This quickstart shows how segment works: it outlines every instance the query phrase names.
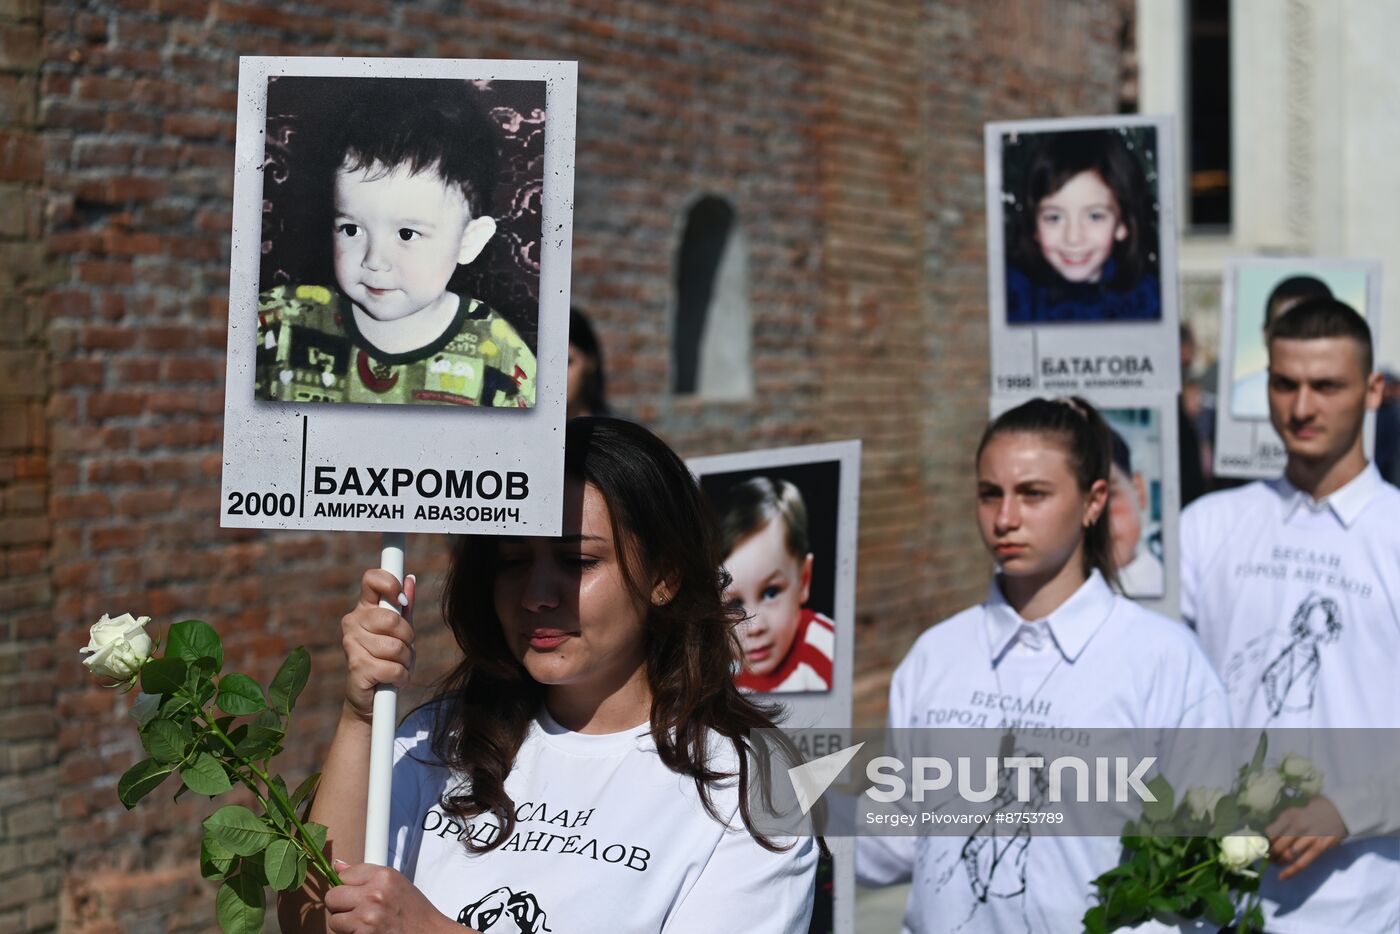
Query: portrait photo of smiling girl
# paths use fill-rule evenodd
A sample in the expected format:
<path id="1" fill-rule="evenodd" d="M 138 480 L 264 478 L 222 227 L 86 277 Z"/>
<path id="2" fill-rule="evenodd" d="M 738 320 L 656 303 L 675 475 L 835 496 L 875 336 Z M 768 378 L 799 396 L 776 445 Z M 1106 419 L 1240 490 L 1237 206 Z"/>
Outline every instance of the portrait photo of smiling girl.
<path id="1" fill-rule="evenodd" d="M 411 78 L 344 78 L 275 76 L 268 81 L 255 398 L 263 401 L 424 404 L 531 409 L 535 401 L 540 223 L 544 129 L 544 82 Z"/>
<path id="2" fill-rule="evenodd" d="M 1006 321 L 1010 325 L 1093 321 L 1155 321 L 1162 317 L 1156 185 L 1156 135 L 1153 126 L 1010 134 L 1003 141 L 1002 205 L 1005 236 Z"/>

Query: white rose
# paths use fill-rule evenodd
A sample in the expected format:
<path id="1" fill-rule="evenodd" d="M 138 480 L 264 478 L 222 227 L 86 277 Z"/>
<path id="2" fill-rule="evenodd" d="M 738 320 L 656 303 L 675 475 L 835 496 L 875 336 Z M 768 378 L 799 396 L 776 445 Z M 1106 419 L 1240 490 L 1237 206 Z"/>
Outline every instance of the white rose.
<path id="1" fill-rule="evenodd" d="M 1218 788 L 1209 788 L 1193 787 L 1186 792 L 1185 802 L 1192 817 L 1196 819 L 1210 819 L 1213 815 L 1214 809 L 1226 793 Z"/>
<path id="2" fill-rule="evenodd" d="M 1305 795 L 1312 796 L 1318 794 L 1322 788 L 1322 773 L 1310 759 L 1294 754 L 1287 754 L 1279 766 L 1280 772 L 1288 784 L 1292 785 Z"/>
<path id="3" fill-rule="evenodd" d="M 1223 837 L 1220 842 L 1219 862 L 1228 870 L 1238 875 L 1256 878 L 1258 873 L 1247 868 L 1268 854 L 1269 842 L 1266 836 L 1252 830 L 1245 829 Z"/>
<path id="4" fill-rule="evenodd" d="M 1247 780 L 1239 799 L 1240 805 L 1247 810 L 1257 814 L 1267 813 L 1278 801 L 1285 785 L 1282 778 L 1274 769 L 1253 774 Z"/>
<path id="5" fill-rule="evenodd" d="M 93 674 L 121 681 L 131 680 L 151 654 L 154 644 L 143 628 L 151 617 L 134 618 L 129 613 L 113 619 L 106 614 L 90 629 L 90 644 L 79 651 L 86 656 L 82 662 Z"/>

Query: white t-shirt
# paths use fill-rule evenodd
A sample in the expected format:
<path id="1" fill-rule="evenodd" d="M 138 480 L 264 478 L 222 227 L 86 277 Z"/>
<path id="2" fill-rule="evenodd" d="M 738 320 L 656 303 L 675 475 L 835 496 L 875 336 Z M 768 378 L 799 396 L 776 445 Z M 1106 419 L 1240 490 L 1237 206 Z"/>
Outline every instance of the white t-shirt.
<path id="1" fill-rule="evenodd" d="M 1182 612 L 1221 673 L 1237 725 L 1267 728 L 1400 728 L 1400 520 L 1400 491 L 1384 482 L 1372 464 L 1354 479 L 1319 504 L 1284 480 L 1257 483 L 1197 499 L 1182 516 Z M 1285 934 L 1328 931 L 1393 932 L 1400 930 L 1400 839 L 1350 840 L 1326 853 L 1304 873 L 1283 883 L 1272 870 L 1261 885 L 1268 930 Z M 1372 833 L 1395 830 L 1396 809 L 1384 816 L 1365 800 L 1374 775 L 1346 775 L 1344 763 L 1324 769 L 1324 788 L 1350 829 Z"/>
<path id="2" fill-rule="evenodd" d="M 662 765 L 647 725 L 615 734 L 587 735 L 567 731 L 543 713 L 532 724 L 505 785 L 518 815 L 513 835 L 501 846 L 485 854 L 471 854 L 462 842 L 469 836 L 483 843 L 499 832 L 494 816 L 477 816 L 464 824 L 444 814 L 439 799 L 458 782 L 431 754 L 432 707 L 408 717 L 395 742 L 389 864 L 407 875 L 439 911 L 486 934 L 551 931 L 555 934 L 641 932 L 684 934 L 724 930 L 806 934 L 813 898 L 817 849 L 811 837 L 775 841 L 795 844 L 785 852 L 773 853 L 757 845 L 739 817 L 737 780 L 714 788 L 711 798 L 730 826 L 724 827 L 706 812 L 692 780 Z M 736 759 L 730 742 L 712 734 L 712 765 L 731 771 Z"/>
<path id="3" fill-rule="evenodd" d="M 959 726 L 1026 729 L 1228 727 L 1228 709 L 1218 678 L 1189 630 L 1114 593 L 1097 572 L 1047 619 L 1026 623 L 1007 602 L 994 581 L 987 600 L 925 631 L 896 671 L 891 685 L 889 722 L 891 728 Z M 1118 863 L 1122 847 L 1116 837 L 1062 837 L 996 833 L 990 845 L 985 838 L 996 825 L 985 825 L 970 837 L 860 837 L 857 842 L 857 875 L 864 884 L 883 885 L 911 878 L 913 884 L 904 920 L 905 932 L 1055 932 L 1080 930 L 1083 913 L 1094 903 L 1092 880 Z"/>

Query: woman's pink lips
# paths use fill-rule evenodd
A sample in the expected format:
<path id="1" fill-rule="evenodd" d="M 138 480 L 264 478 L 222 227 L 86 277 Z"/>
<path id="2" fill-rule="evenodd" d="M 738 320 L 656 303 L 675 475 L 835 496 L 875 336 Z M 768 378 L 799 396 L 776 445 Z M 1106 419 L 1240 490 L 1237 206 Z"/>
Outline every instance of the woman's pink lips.
<path id="1" fill-rule="evenodd" d="M 1011 544 L 999 544 L 995 546 L 994 550 L 997 555 L 1004 556 L 1008 556 L 1018 554 L 1024 551 L 1027 546 L 1019 544 Z"/>
<path id="2" fill-rule="evenodd" d="M 548 649 L 556 647 L 575 633 L 551 629 L 535 629 L 529 633 L 529 642 L 532 647 L 538 649 Z"/>
<path id="3" fill-rule="evenodd" d="M 771 646 L 767 646 L 748 650 L 746 653 L 747 660 L 751 662 L 760 662 L 768 658 L 772 650 Z"/>

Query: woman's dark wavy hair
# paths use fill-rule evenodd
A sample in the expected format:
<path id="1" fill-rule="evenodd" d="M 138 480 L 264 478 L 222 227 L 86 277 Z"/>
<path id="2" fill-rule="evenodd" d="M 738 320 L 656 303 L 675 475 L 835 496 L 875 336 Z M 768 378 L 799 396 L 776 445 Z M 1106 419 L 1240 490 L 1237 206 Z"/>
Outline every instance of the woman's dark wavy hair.
<path id="1" fill-rule="evenodd" d="M 1073 396 L 1055 399 L 1035 398 L 1003 413 L 988 425 L 979 443 L 974 464 L 978 464 L 987 445 L 997 436 L 1005 434 L 1032 434 L 1051 439 L 1065 451 L 1081 492 L 1086 494 L 1097 480 L 1108 482 L 1113 461 L 1113 433 L 1097 409 L 1084 398 Z M 1085 531 L 1083 555 L 1085 575 L 1097 568 L 1111 586 L 1118 587 L 1117 568 L 1113 562 L 1108 510 L 1106 505 L 1094 523 Z"/>
<path id="2" fill-rule="evenodd" d="M 1153 197 L 1140 160 L 1129 150 L 1122 133 L 1116 129 L 1055 132 L 1041 135 L 1032 154 L 1018 195 L 1021 209 L 1013 215 L 1008 241 L 1012 261 L 1032 278 L 1042 282 L 1055 282 L 1059 277 L 1044 258 L 1036 238 L 1038 204 L 1083 171 L 1095 171 L 1113 193 L 1128 236 L 1113 245 L 1115 268 L 1113 280 L 1103 285 L 1118 292 L 1130 289 L 1156 266 L 1159 239 L 1152 209 Z"/>
<path id="3" fill-rule="evenodd" d="M 646 675 L 652 696 L 650 727 L 661 761 L 674 772 L 692 777 L 707 812 L 721 821 L 711 798 L 711 785 L 735 776 L 711 768 L 708 741 L 710 730 L 732 743 L 737 753 L 740 813 L 755 840 L 770 850 L 781 848 L 755 829 L 749 808 L 750 754 L 757 753 L 760 780 L 766 759 L 746 741 L 751 730 L 773 728 L 776 708 L 757 705 L 734 687 L 732 665 L 737 650 L 736 613 L 726 609 L 721 595 L 728 580 L 722 569 L 716 524 L 702 492 L 684 463 L 657 437 L 641 426 L 614 418 L 582 417 L 567 422 L 565 476 L 593 485 L 606 499 L 625 583 L 649 613 L 645 623 Z M 529 727 L 544 701 L 544 687 L 533 679 L 508 648 L 494 604 L 493 589 L 499 561 L 495 539 L 468 535 L 456 545 L 443 598 L 443 614 L 465 658 L 442 682 L 430 704 L 439 704 L 432 739 L 433 754 L 467 780 L 443 797 L 444 811 L 462 820 L 493 813 L 502 831 L 487 845 L 465 840 L 471 850 L 485 853 L 510 837 L 515 824 L 514 805 L 504 787 Z M 660 607 L 650 601 L 656 583 L 664 579 L 674 595 Z"/>

